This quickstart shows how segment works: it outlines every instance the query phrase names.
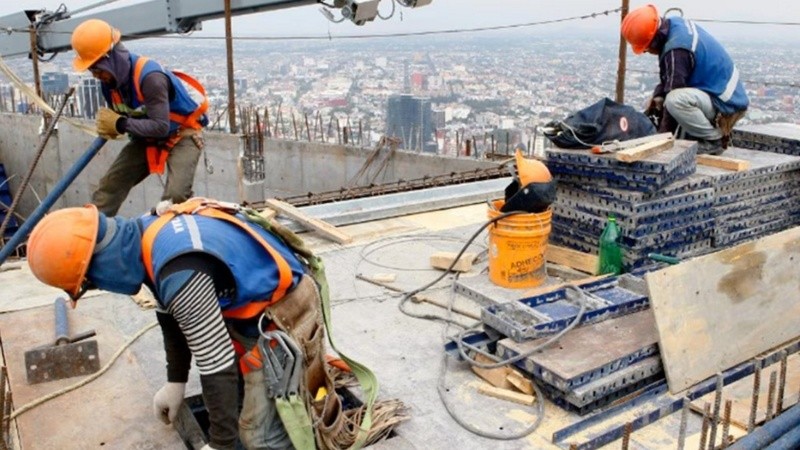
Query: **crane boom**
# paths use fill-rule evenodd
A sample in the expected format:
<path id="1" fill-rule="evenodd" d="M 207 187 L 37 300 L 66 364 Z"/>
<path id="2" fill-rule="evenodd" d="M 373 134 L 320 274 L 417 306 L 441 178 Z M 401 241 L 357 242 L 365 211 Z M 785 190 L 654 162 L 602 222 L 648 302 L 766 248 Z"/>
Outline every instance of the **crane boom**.
<path id="1" fill-rule="evenodd" d="M 101 19 L 112 24 L 121 31 L 126 40 L 199 30 L 203 21 L 222 18 L 225 14 L 222 0 L 152 0 L 149 1 L 94 13 L 91 17 Z M 30 54 L 30 36 L 17 31 L 29 29 L 33 25 L 37 28 L 39 52 L 43 54 L 70 50 L 70 36 L 72 31 L 89 16 L 70 17 L 68 11 L 54 12 L 43 10 L 29 10 L 0 17 L 0 33 L 6 31 L 5 35 L 0 34 L 0 57 L 24 56 Z M 235 16 L 316 4 L 323 2 L 317 0 L 232 0 L 230 13 Z M 333 3 L 323 3 L 328 8 L 341 10 L 342 15 L 359 25 L 374 19 L 380 0 L 331 0 Z M 397 0 L 402 6 L 414 7 L 428 4 L 432 0 Z"/>

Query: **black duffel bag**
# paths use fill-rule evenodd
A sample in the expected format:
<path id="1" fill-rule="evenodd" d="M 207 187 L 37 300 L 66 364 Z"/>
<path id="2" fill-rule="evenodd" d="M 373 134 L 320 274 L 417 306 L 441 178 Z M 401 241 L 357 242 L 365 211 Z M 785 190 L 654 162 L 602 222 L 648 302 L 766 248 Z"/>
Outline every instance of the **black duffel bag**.
<path id="1" fill-rule="evenodd" d="M 570 115 L 562 121 L 552 121 L 545 125 L 546 129 L 544 135 L 559 148 L 584 149 L 607 142 L 617 140 L 621 141 L 643 137 L 656 134 L 657 130 L 649 118 L 642 113 L 629 106 L 617 103 L 609 98 L 605 98 L 590 106 Z"/>

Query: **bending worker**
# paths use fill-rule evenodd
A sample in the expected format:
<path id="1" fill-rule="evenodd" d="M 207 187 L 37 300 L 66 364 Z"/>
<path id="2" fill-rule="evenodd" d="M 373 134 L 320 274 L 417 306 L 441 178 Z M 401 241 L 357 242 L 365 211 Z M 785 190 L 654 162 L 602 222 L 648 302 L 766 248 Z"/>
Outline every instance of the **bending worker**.
<path id="1" fill-rule="evenodd" d="M 645 52 L 659 56 L 660 82 L 655 89 L 645 114 L 658 117 L 660 132 L 675 132 L 679 126 L 685 138 L 699 141 L 698 153 L 721 154 L 729 144 L 731 131 L 735 123 L 745 114 L 749 101 L 739 77 L 739 71 L 722 45 L 705 30 L 691 21 L 678 16 L 660 17 L 655 5 L 650 4 L 631 11 L 622 22 L 621 29 L 622 36 L 629 42 L 635 55 Z"/>
<path id="2" fill-rule="evenodd" d="M 157 319 L 163 334 L 167 365 L 167 382 L 154 396 L 154 412 L 165 423 L 174 422 L 183 401 L 192 357 L 198 369 L 205 404 L 210 420 L 208 449 L 233 449 L 240 433 L 246 448 L 292 448 L 292 443 L 273 408 L 271 415 L 266 412 L 263 380 L 259 399 L 248 402 L 249 382 L 245 374 L 245 397 L 240 419 L 238 409 L 238 355 L 253 347 L 263 326 L 258 322 L 262 312 L 270 313 L 269 329 L 285 330 L 301 349 L 305 383 L 299 390 L 315 393 L 325 381 L 321 312 L 317 286 L 294 251 L 280 238 L 248 220 L 234 209 L 224 209 L 215 202 L 203 199 L 194 199 L 174 207 L 160 216 L 148 214 L 136 219 L 108 217 L 91 204 L 81 208 L 66 208 L 47 215 L 34 229 L 28 242 L 28 259 L 32 272 L 44 283 L 63 289 L 76 301 L 90 287 L 132 296 L 145 283 L 157 298 Z"/>
<path id="3" fill-rule="evenodd" d="M 206 98 L 199 106 L 191 97 L 181 79 L 205 96 L 204 89 L 196 80 L 184 74 L 166 70 L 155 61 L 130 53 L 120 41 L 120 32 L 102 20 L 90 19 L 80 24 L 72 34 L 71 43 L 76 55 L 72 64 L 77 71 L 89 70 L 94 77 L 100 81 L 102 92 L 110 108 L 100 108 L 96 119 L 97 133 L 110 140 L 127 133 L 130 139 L 100 181 L 97 189 L 92 196 L 92 202 L 107 216 L 115 216 L 131 189 L 152 173 L 163 174 L 167 169 L 167 178 L 162 197 L 175 203 L 183 202 L 192 196 L 193 179 L 203 144 L 201 130 L 208 122 L 205 112 L 208 106 Z"/>

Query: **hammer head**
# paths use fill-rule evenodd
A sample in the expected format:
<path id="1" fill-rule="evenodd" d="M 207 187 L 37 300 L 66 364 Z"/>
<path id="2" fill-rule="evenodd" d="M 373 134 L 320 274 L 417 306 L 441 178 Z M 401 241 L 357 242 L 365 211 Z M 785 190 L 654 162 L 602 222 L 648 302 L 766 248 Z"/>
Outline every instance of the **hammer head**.
<path id="1" fill-rule="evenodd" d="M 100 364 L 97 341 L 91 340 L 78 342 L 41 347 L 25 352 L 25 361 L 28 384 L 33 384 L 77 376 L 86 375 L 96 372 L 100 369 Z"/>

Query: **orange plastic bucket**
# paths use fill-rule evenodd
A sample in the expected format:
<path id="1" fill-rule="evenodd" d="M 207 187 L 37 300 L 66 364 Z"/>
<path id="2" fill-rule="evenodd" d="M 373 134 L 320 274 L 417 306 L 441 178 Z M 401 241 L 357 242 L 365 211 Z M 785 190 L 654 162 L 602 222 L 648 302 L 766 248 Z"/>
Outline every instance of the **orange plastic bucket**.
<path id="1" fill-rule="evenodd" d="M 541 285 L 546 280 L 545 253 L 550 232 L 552 211 L 549 209 L 541 213 L 518 214 L 501 219 L 489 226 L 489 279 L 497 285 L 509 288 L 529 288 Z M 492 202 L 494 209 L 488 209 L 488 218 L 493 219 L 501 215 L 500 210 L 504 204 L 504 200 L 496 200 Z"/>

